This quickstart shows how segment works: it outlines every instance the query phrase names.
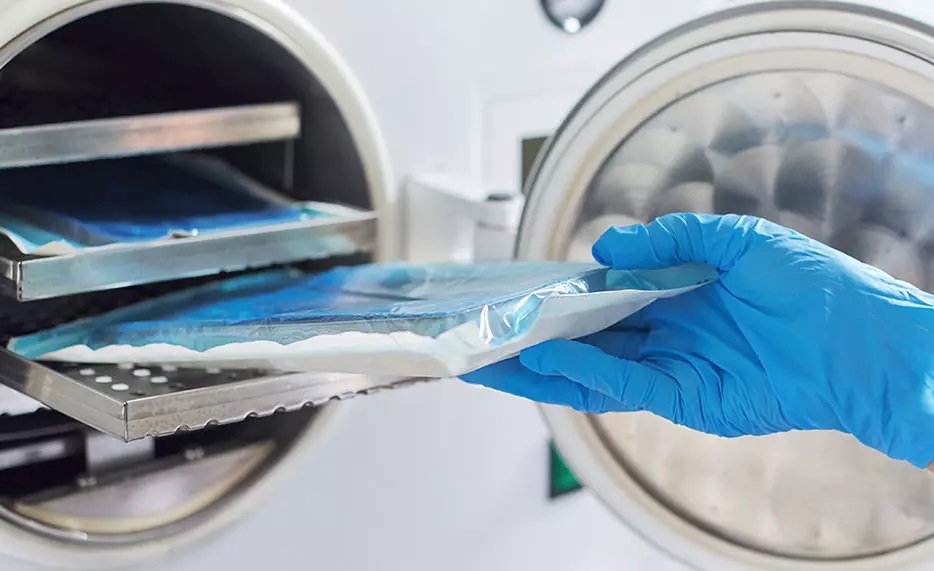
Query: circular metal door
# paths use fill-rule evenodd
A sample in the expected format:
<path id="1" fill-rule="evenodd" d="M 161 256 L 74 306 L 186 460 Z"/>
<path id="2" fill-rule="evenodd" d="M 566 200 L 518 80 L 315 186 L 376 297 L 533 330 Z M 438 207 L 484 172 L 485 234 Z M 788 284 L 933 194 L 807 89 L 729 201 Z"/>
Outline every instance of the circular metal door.
<path id="1" fill-rule="evenodd" d="M 609 226 L 647 221 L 669 212 L 741 213 L 758 215 L 789 226 L 919 286 L 934 289 L 934 219 L 930 211 L 934 177 L 934 33 L 925 26 L 886 13 L 836 3 L 772 3 L 727 11 L 682 27 L 646 46 L 611 70 L 577 106 L 548 145 L 535 168 L 517 251 L 523 259 L 589 259 L 592 242 Z M 934 477 L 862 446 L 855 439 L 835 432 L 796 432 L 757 438 L 723 439 L 690 431 L 646 413 L 593 415 L 547 406 L 544 413 L 566 458 L 587 486 L 636 531 L 683 561 L 702 569 L 904 569 L 934 557 Z"/>

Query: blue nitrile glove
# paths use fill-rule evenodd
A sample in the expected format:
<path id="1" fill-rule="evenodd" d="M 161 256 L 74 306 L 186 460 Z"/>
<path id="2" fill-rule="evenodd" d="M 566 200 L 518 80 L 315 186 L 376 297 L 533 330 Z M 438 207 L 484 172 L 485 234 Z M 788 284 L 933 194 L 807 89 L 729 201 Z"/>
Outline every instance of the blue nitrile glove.
<path id="1" fill-rule="evenodd" d="M 709 263 L 719 269 L 720 281 L 674 298 L 659 300 L 613 329 L 579 341 L 553 340 L 526 350 L 518 357 L 463 376 L 465 380 L 546 403 L 565 405 L 591 413 L 646 410 L 691 428 L 721 436 L 759 435 L 796 429 L 832 429 L 850 433 L 866 445 L 923 468 L 934 460 L 934 296 L 791 230 L 754 217 L 677 214 L 665 216 L 649 224 L 609 229 L 592 248 L 598 262 L 620 269 L 657 268 L 693 262 Z"/>

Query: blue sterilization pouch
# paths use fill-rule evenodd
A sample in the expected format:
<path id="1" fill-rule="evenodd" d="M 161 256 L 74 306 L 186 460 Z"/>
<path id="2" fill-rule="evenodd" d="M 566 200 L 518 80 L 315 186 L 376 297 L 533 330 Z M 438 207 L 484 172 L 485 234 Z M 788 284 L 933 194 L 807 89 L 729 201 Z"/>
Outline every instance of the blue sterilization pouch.
<path id="1" fill-rule="evenodd" d="M 715 271 L 705 265 L 646 271 L 618 271 L 584 263 L 531 262 L 476 265 L 436 265 L 380 264 L 339 268 L 313 276 L 290 270 L 274 270 L 205 285 L 13 340 L 10 349 L 27 358 L 88 362 L 211 363 L 228 367 L 265 365 L 283 369 L 421 376 L 455 376 L 529 343 L 562 336 L 576 337 L 603 329 L 658 298 L 675 295 L 716 279 Z"/>
<path id="2" fill-rule="evenodd" d="M 4 216 L 18 220 L 34 232 L 38 228 L 46 234 L 45 239 L 67 242 L 79 247 L 156 240 L 175 235 L 194 235 L 273 223 L 295 222 L 326 214 L 282 201 L 226 165 L 206 158 L 175 156 L 154 156 L 15 169 L 0 170 L 0 197 Z M 24 239 L 26 245 L 35 245 L 36 240 L 22 235 L 16 224 L 6 224 L 7 233 Z"/>

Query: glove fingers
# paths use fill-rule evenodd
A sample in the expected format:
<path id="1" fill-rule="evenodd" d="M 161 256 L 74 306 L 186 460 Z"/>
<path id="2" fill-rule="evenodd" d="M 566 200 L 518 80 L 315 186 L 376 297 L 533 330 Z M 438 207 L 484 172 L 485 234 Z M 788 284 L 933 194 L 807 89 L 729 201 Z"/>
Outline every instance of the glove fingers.
<path id="1" fill-rule="evenodd" d="M 618 329 L 620 330 L 607 330 L 578 339 L 579 342 L 596 347 L 609 355 L 627 359 L 633 359 L 637 358 L 645 342 L 648 332 L 643 330 Z"/>
<path id="2" fill-rule="evenodd" d="M 599 413 L 613 411 L 622 412 L 636 410 L 606 395 L 589 389 L 566 378 L 558 376 L 546 376 L 535 373 L 522 365 L 516 357 L 477 370 L 459 377 L 465 382 L 478 385 L 545 404 L 568 406 L 582 412 Z"/>
<path id="3" fill-rule="evenodd" d="M 746 248 L 758 222 L 756 218 L 732 215 L 721 216 L 698 214 L 667 214 L 648 224 L 609 228 L 595 243 L 592 250 L 595 260 L 604 265 L 618 269 L 648 269 L 669 267 L 689 263 L 707 263 L 722 271 L 728 271 Z"/>
<path id="4" fill-rule="evenodd" d="M 616 330 L 635 329 L 640 329 L 644 330 L 648 328 L 647 314 L 646 309 L 655 304 L 653 303 L 646 307 L 627 317 L 616 325 L 612 328 Z"/>
<path id="5" fill-rule="evenodd" d="M 647 309 L 656 303 L 662 300 L 657 300 L 657 301 L 629 316 L 607 329 L 607 331 L 622 331 L 645 330 L 649 329 L 648 324 L 646 310 Z"/>
<path id="6" fill-rule="evenodd" d="M 607 354 L 597 347 L 574 341 L 554 340 L 527 349 L 520 354 L 520 363 L 535 373 L 543 375 L 560 375 L 587 388 L 604 394 L 616 401 L 625 403 L 639 410 L 646 410 L 671 419 L 679 397 L 674 380 L 660 371 L 637 361 L 617 358 Z"/>

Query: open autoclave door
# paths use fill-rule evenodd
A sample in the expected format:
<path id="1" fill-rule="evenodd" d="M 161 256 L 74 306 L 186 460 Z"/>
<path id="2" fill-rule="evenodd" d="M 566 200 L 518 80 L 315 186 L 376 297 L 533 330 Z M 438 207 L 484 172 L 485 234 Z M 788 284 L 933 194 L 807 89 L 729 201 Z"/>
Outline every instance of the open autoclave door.
<path id="1" fill-rule="evenodd" d="M 669 32 L 623 60 L 592 87 L 546 144 L 526 186 L 527 201 L 516 247 L 518 258 L 589 260 L 591 243 L 609 226 L 644 222 L 670 212 L 737 213 L 758 215 L 793 228 L 930 291 L 934 283 L 934 172 L 909 166 L 934 163 L 934 31 L 926 25 L 870 9 L 838 3 L 767 2 L 712 15 Z M 543 412 L 563 455 L 582 482 L 635 531 L 685 563 L 709 571 L 749 569 L 921 569 L 934 555 L 934 478 L 906 464 L 894 462 L 839 433 L 789 433 L 760 438 L 722 439 L 689 431 L 646 413 L 593 416 L 548 406 Z"/>

